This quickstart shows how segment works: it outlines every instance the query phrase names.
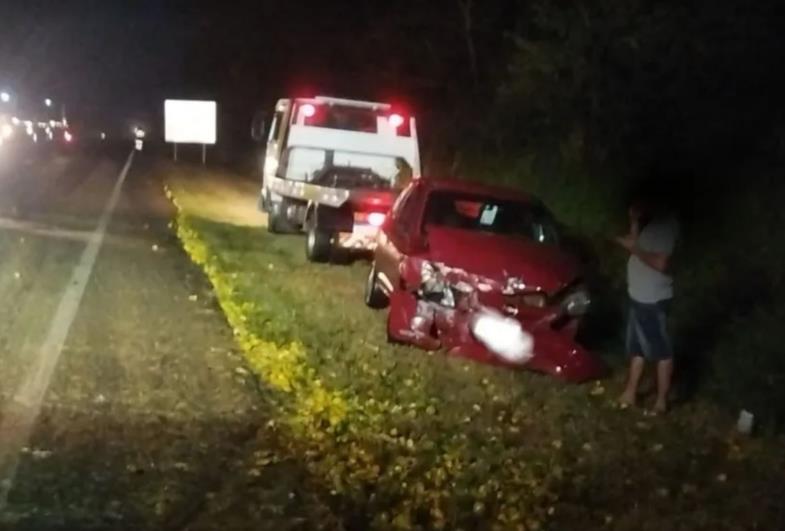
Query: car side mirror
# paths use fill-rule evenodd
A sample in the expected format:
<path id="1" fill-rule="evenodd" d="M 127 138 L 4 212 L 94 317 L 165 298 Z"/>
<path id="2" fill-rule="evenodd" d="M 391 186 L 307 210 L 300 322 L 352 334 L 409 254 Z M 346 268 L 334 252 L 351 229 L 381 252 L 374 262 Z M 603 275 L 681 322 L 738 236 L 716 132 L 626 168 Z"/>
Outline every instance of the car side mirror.
<path id="1" fill-rule="evenodd" d="M 255 114 L 252 120 L 251 129 L 251 136 L 254 141 L 259 142 L 263 142 L 265 138 L 266 116 L 264 112 L 260 111 Z"/>

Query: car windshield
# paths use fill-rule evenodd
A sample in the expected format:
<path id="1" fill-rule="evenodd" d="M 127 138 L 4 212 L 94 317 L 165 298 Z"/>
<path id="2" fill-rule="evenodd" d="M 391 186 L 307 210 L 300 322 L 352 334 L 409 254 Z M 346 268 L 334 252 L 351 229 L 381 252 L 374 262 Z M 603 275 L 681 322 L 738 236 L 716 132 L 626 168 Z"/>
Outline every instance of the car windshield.
<path id="1" fill-rule="evenodd" d="M 556 226 L 548 212 L 539 203 L 502 199 L 481 195 L 447 192 L 435 192 L 430 195 L 426 208 L 425 226 L 436 226 L 483 232 L 513 237 L 521 237 L 541 243 L 554 244 L 558 241 Z"/>

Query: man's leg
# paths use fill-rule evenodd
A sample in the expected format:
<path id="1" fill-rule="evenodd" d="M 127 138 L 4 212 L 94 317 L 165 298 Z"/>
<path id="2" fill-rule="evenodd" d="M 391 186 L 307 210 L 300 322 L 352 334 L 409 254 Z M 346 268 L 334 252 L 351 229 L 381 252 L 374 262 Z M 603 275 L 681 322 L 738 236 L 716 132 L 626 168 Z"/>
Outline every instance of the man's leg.
<path id="1" fill-rule="evenodd" d="M 631 359 L 627 384 L 620 398 L 620 403 L 628 405 L 633 405 L 635 404 L 638 387 L 645 363 L 643 356 L 634 355 Z"/>
<path id="2" fill-rule="evenodd" d="M 657 397 L 654 409 L 659 412 L 665 412 L 667 409 L 667 397 L 670 389 L 673 370 L 673 359 L 668 359 L 657 362 Z"/>

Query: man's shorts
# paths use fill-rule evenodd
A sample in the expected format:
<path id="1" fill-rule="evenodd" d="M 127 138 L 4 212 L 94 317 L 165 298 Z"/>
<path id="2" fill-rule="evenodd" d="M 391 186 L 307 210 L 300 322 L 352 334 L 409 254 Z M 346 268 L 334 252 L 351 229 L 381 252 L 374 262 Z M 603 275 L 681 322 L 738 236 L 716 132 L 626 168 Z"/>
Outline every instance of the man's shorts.
<path id="1" fill-rule="evenodd" d="M 649 361 L 660 361 L 672 359 L 673 354 L 671 341 L 667 327 L 667 319 L 670 300 L 665 300 L 650 304 L 646 303 L 641 303 L 630 298 L 628 304 L 625 344 L 627 354 L 631 356 L 642 356 Z"/>

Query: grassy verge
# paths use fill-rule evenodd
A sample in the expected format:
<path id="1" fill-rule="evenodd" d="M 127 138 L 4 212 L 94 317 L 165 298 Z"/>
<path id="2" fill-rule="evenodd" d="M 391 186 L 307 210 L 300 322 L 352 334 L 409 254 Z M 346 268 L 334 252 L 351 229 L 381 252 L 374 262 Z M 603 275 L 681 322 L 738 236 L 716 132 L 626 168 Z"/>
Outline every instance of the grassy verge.
<path id="1" fill-rule="evenodd" d="M 362 287 L 367 265 L 317 266 L 305 262 L 302 238 L 270 236 L 262 228 L 231 225 L 202 218 L 190 181 L 176 172 L 169 174 L 173 198 L 179 206 L 178 233 L 190 257 L 204 268 L 251 367 L 277 398 L 279 431 L 289 442 L 289 448 L 307 463 L 309 472 L 336 496 L 335 510 L 349 527 L 543 529 L 602 528 L 625 529 L 736 529 L 756 523 L 762 528 L 774 528 L 780 517 L 775 487 L 784 464 L 772 441 L 739 440 L 731 434 L 732 419 L 697 401 L 663 418 L 647 418 L 638 411 L 619 411 L 612 403 L 619 383 L 614 380 L 590 386 L 568 386 L 541 376 L 498 369 L 386 343 L 382 315 L 367 310 L 362 303 Z"/>

